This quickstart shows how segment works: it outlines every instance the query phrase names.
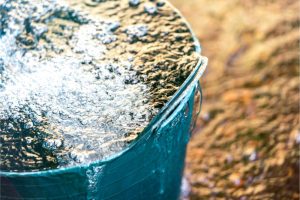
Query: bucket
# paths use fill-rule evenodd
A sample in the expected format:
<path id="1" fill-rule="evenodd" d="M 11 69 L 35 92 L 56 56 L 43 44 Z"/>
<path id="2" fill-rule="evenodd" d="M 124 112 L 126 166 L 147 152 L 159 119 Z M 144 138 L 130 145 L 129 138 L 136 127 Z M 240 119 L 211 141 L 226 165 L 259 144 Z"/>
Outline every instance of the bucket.
<path id="1" fill-rule="evenodd" d="M 196 44 L 196 50 L 199 55 L 199 60 L 197 65 L 193 71 L 168 103 L 161 109 L 159 113 L 129 146 L 122 151 L 104 160 L 97 161 L 89 164 L 44 171 L 32 172 L 0 172 L 1 182 L 1 199 L 98 199 L 108 200 L 111 199 L 119 200 L 128 199 L 178 199 L 179 195 L 187 144 L 197 117 L 201 109 L 202 97 L 202 93 L 199 80 L 205 69 L 207 64 L 207 58 L 200 56 L 201 51 L 200 46 L 195 36 L 194 41 Z"/>

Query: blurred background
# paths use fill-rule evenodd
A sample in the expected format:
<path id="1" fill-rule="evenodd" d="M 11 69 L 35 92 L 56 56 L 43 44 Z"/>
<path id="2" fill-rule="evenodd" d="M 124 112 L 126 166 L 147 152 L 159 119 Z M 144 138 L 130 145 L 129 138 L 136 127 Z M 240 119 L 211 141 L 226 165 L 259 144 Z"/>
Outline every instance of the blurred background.
<path id="1" fill-rule="evenodd" d="M 193 137 L 188 149 L 185 175 L 186 181 L 182 188 L 185 199 L 237 199 L 242 200 L 259 199 L 299 199 L 299 150 L 300 138 L 299 115 L 299 37 L 300 1 L 296 0 L 170 0 L 182 13 L 186 17 L 200 41 L 203 49 L 203 54 L 209 58 L 209 65 L 202 81 L 204 96 L 203 108 Z"/>

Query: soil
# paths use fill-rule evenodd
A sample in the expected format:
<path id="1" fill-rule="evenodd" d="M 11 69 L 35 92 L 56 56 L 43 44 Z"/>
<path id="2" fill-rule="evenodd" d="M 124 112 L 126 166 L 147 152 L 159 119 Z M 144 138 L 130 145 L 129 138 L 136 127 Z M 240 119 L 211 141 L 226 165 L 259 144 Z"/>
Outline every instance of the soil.
<path id="1" fill-rule="evenodd" d="M 170 0 L 181 11 L 191 24 L 202 45 L 203 52 L 209 59 L 209 65 L 205 75 L 201 81 L 204 94 L 204 102 L 194 135 L 189 145 L 187 154 L 185 176 L 191 187 L 185 186 L 186 199 L 237 199 L 241 200 L 280 199 L 299 199 L 299 146 L 300 142 L 299 117 L 299 37 L 299 18 L 300 2 L 296 0 L 259 1 L 255 0 L 248 1 L 231 0 L 221 1 L 213 0 L 209 1 L 203 0 Z"/>

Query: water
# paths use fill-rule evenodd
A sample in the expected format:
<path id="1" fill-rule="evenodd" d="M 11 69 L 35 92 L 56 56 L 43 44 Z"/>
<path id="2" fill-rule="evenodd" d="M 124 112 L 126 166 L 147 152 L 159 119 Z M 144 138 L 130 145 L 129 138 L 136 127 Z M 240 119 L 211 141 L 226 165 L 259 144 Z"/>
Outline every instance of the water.
<path id="1" fill-rule="evenodd" d="M 166 10 L 159 10 L 153 2 L 135 1 L 109 1 L 105 2 L 87 1 L 36 0 L 32 1 L 20 0 L 6 0 L 0 6 L 0 119 L 1 153 L 1 171 L 32 171 L 50 169 L 90 162 L 108 157 L 126 147 L 147 125 L 174 93 L 191 71 L 197 60 L 193 54 L 194 46 L 189 43 L 191 36 L 187 28 L 179 25 L 178 18 L 168 7 L 158 4 Z M 160 12 L 169 14 L 165 20 L 167 30 L 161 30 L 161 21 L 154 17 Z M 130 16 L 143 11 L 143 16 L 138 19 Z M 103 13 L 99 12 L 107 7 L 115 8 Z M 153 52 L 158 57 L 153 59 Z M 167 48 L 172 48 L 171 53 Z M 122 13 L 119 9 L 124 9 Z"/>

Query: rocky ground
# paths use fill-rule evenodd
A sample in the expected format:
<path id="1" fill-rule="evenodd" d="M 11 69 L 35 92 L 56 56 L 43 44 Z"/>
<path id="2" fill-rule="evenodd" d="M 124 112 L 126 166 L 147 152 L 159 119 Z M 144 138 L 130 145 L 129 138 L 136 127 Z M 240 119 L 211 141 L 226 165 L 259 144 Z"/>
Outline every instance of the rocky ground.
<path id="1" fill-rule="evenodd" d="M 203 54 L 209 58 L 209 65 L 205 75 L 202 80 L 204 95 L 203 107 L 194 136 L 191 141 L 188 150 L 185 175 L 191 187 L 188 199 L 237 199 L 241 200 L 260 199 L 299 199 L 299 150 L 300 138 L 299 115 L 299 37 L 299 18 L 300 2 L 296 0 L 229 0 L 224 1 L 210 0 L 170 0 L 181 11 L 191 24 L 203 47 Z M 189 190 L 188 184 L 184 189 Z"/>

